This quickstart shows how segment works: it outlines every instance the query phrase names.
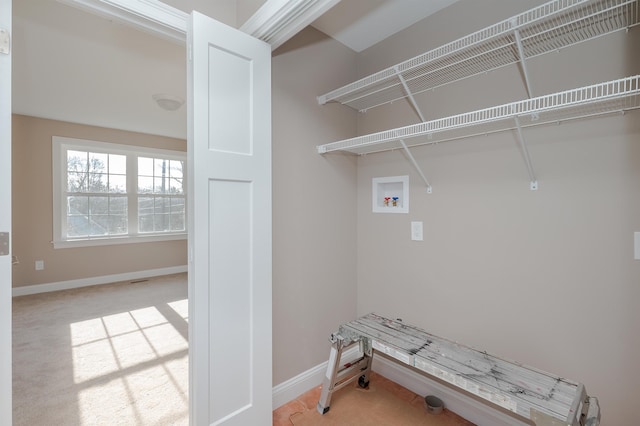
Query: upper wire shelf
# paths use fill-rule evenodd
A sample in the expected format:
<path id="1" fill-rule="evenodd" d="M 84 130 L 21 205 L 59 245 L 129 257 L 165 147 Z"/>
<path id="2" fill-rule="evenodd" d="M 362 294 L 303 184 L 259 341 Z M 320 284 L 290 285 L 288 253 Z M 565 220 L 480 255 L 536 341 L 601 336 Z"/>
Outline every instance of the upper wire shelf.
<path id="1" fill-rule="evenodd" d="M 318 97 L 318 103 L 337 102 L 349 106 L 359 111 L 363 111 L 447 84 L 569 46 L 622 29 L 627 29 L 640 23 L 638 0 L 553 0 L 469 35 Z"/>
<path id="2" fill-rule="evenodd" d="M 623 112 L 640 108 L 640 75 L 634 76 L 537 97 L 493 107 L 380 132 L 317 146 L 318 152 L 322 154 L 334 151 L 346 151 L 358 154 L 363 154 L 404 148 L 405 143 L 407 147 L 429 144 L 516 129 L 518 125 L 524 128 L 550 123 L 590 117 L 617 112 Z"/>

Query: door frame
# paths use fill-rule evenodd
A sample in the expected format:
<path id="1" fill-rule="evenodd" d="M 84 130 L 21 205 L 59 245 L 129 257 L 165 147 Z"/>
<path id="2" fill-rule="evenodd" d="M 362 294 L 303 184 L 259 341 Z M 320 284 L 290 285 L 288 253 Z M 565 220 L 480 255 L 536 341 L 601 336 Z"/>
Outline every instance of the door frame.
<path id="1" fill-rule="evenodd" d="M 12 272 L 11 227 L 11 88 L 11 70 L 12 0 L 0 0 L 0 28 L 8 31 L 10 37 L 9 44 L 9 53 L 0 53 L 0 206 L 0 232 L 8 233 L 9 242 L 7 254 L 0 256 L 0 348 L 3 348 L 0 354 L 0 424 L 11 424 L 12 420 L 12 353 L 11 349 L 12 339 L 12 298 L 11 294 Z"/>

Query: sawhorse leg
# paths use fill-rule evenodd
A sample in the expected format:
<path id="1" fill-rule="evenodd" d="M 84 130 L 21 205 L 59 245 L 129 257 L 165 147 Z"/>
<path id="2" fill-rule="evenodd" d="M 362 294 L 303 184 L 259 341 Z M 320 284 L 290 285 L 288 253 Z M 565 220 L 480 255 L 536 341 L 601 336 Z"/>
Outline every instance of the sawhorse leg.
<path id="1" fill-rule="evenodd" d="M 330 403 L 333 392 L 345 386 L 353 381 L 357 378 L 360 386 L 364 388 L 368 386 L 369 382 L 369 374 L 371 369 L 372 351 L 364 350 L 362 357 L 350 363 L 346 364 L 341 369 L 341 358 L 344 349 L 355 342 L 351 341 L 346 345 L 343 337 L 338 334 L 332 334 L 330 338 L 332 345 L 326 374 L 323 380 L 322 389 L 320 399 L 317 405 L 317 409 L 320 414 L 324 414 L 328 412 L 330 408 Z"/>

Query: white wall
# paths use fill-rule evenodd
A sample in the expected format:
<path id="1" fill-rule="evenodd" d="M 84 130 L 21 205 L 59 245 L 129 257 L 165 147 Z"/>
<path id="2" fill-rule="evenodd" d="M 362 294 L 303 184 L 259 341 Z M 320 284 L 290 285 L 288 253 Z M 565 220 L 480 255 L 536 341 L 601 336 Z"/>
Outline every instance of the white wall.
<path id="1" fill-rule="evenodd" d="M 433 194 L 427 195 L 420 178 L 400 151 L 369 155 L 358 158 L 358 315 L 373 311 L 423 327 L 433 333 L 585 383 L 588 393 L 599 398 L 605 425 L 636 424 L 635 392 L 640 371 L 640 341 L 637 337 L 640 313 L 636 306 L 640 296 L 640 261 L 633 261 L 633 231 L 640 231 L 640 113 L 633 113 L 524 130 L 541 189 L 530 192 L 527 172 L 513 132 L 417 148 L 412 151 L 433 186 Z M 538 95 L 640 73 L 637 51 L 640 45 L 640 27 L 529 61 L 534 93 Z M 453 6 L 364 52 L 359 58 L 359 75 L 377 71 L 541 3 L 537 1 L 504 1 L 481 2 L 463 0 Z M 429 120 L 527 97 L 518 67 L 509 67 L 416 97 Z M 410 214 L 372 214 L 371 209 L 371 178 L 408 174 L 410 178 Z M 405 103 L 374 109 L 359 118 L 359 134 L 416 123 L 418 118 Z M 410 242 L 410 221 L 424 221 L 425 242 Z"/>

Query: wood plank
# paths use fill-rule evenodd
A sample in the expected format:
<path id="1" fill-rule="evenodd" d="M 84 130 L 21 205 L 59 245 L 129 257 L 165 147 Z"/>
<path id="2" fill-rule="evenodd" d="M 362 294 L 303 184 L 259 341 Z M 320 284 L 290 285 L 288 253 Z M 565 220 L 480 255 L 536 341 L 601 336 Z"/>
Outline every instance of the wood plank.
<path id="1" fill-rule="evenodd" d="M 529 419 L 532 408 L 537 411 L 571 424 L 576 417 L 575 411 L 584 392 L 582 385 L 534 368 L 512 361 L 506 360 L 458 343 L 431 334 L 417 327 L 412 326 L 371 313 L 341 326 L 340 334 L 354 340 L 367 339 L 374 349 L 480 397 Z"/>

